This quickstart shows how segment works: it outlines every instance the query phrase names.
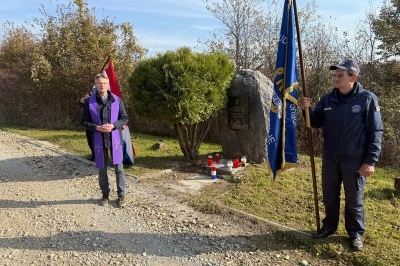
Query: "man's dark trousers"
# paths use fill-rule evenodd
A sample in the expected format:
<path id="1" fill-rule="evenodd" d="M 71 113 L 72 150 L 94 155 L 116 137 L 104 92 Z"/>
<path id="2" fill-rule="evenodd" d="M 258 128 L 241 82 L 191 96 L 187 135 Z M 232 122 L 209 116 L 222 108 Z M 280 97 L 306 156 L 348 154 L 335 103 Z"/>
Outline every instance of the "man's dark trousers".
<path id="1" fill-rule="evenodd" d="M 364 189 L 366 182 L 366 178 L 359 175 L 358 172 L 363 162 L 357 163 L 340 163 L 331 161 L 323 158 L 322 167 L 322 184 L 323 200 L 325 208 L 326 217 L 322 220 L 323 224 L 322 229 L 332 233 L 336 231 L 339 223 L 340 207 L 340 202 L 341 184 L 343 183 L 345 194 L 345 228 L 349 236 L 350 237 L 361 238 L 365 230 L 364 217 Z"/>

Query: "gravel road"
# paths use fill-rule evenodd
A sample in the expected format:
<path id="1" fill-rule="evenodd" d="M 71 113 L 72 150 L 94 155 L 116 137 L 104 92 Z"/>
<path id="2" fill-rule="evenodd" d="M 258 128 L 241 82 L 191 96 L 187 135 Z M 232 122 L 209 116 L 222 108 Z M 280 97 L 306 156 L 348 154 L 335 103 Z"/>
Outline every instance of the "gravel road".
<path id="1" fill-rule="evenodd" d="M 114 202 L 105 207 L 100 205 L 100 193 L 97 181 L 97 171 L 91 162 L 64 153 L 51 148 L 43 143 L 24 137 L 0 131 L 0 266 L 43 265 L 185 265 L 338 265 L 337 262 L 315 258 L 302 247 L 294 247 L 277 232 L 282 229 L 263 222 L 254 223 L 254 219 L 227 213 L 220 215 L 207 215 L 196 211 L 177 199 L 166 195 L 155 188 L 132 177 L 127 176 L 127 205 L 123 208 L 118 208 Z M 111 200 L 116 200 L 114 172 L 110 170 L 111 182 Z"/>

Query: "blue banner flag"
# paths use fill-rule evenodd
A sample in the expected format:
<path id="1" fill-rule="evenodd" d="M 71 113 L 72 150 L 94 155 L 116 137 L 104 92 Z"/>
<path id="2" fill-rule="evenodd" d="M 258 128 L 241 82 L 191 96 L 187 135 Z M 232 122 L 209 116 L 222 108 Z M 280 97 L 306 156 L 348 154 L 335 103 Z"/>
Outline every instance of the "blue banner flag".
<path id="1" fill-rule="evenodd" d="M 270 130 L 266 141 L 268 152 L 268 158 L 271 176 L 275 179 L 276 175 L 289 168 L 297 166 L 296 128 L 297 120 L 297 109 L 298 87 L 299 87 L 296 63 L 295 29 L 294 22 L 294 10 L 292 0 L 285 0 L 277 57 L 276 64 L 276 69 L 274 81 L 274 88 L 270 113 Z"/>

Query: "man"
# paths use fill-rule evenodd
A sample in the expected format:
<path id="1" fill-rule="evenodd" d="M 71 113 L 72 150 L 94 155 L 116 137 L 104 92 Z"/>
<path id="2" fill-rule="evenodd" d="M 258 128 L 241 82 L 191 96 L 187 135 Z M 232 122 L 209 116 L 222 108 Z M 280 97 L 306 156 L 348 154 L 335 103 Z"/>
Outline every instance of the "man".
<path id="1" fill-rule="evenodd" d="M 324 238 L 336 232 L 339 222 L 341 185 L 343 182 L 345 197 L 345 228 L 350 238 L 351 247 L 355 250 L 362 250 L 363 244 L 361 239 L 365 231 L 364 216 L 364 187 L 366 183 L 366 178 L 372 176 L 374 172 L 374 166 L 381 151 L 381 142 L 383 129 L 377 97 L 372 93 L 366 90 L 357 81 L 360 69 L 357 63 L 351 60 L 344 60 L 337 65 L 331 65 L 330 70 L 336 71 L 333 77 L 334 89 L 323 96 L 316 106 L 314 110 L 310 110 L 310 118 L 311 126 L 317 128 L 323 127 L 323 132 L 322 189 L 326 215 L 321 230 L 314 235 L 315 238 Z M 310 98 L 301 97 L 299 106 L 303 109 L 310 107 Z"/>
<path id="2" fill-rule="evenodd" d="M 109 195 L 110 191 L 107 171 L 108 155 L 108 149 L 110 151 L 114 166 L 116 178 L 118 199 L 117 202 L 120 207 L 124 205 L 126 201 L 125 196 L 125 175 L 122 160 L 122 127 L 127 124 L 128 118 L 125 107 L 121 99 L 109 91 L 109 80 L 107 76 L 103 74 L 97 74 L 95 78 L 95 85 L 97 89 L 97 93 L 91 96 L 85 101 L 81 121 L 82 125 L 93 132 L 93 138 L 96 166 L 99 170 L 98 173 L 99 183 L 103 196 L 100 203 L 107 205 L 109 201 Z"/>

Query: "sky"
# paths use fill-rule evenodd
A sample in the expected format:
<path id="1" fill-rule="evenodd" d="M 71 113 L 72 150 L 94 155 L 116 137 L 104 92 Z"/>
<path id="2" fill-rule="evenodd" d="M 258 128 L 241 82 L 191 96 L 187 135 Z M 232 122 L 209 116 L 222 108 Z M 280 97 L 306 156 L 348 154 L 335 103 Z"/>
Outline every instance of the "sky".
<path id="1" fill-rule="evenodd" d="M 148 49 L 148 55 L 151 56 L 158 52 L 175 49 L 184 46 L 197 50 L 203 49 L 198 40 L 210 39 L 213 31 L 221 26 L 220 21 L 216 19 L 207 10 L 202 0 L 85 0 L 90 8 L 95 7 L 94 14 L 100 19 L 107 17 L 115 23 L 120 24 L 124 22 L 129 22 L 133 25 L 134 33 L 140 45 Z M 352 32 L 356 22 L 365 17 L 366 10 L 369 10 L 371 6 L 378 11 L 384 0 L 356 0 L 352 1 L 346 0 L 315 0 L 318 14 L 328 21 L 333 21 L 338 27 L 344 31 Z M 26 21 L 33 22 L 33 18 L 43 18 L 39 10 L 42 5 L 48 14 L 55 15 L 57 3 L 66 5 L 74 0 L 7 0 L 0 5 L 0 25 L 8 21 L 18 25 L 22 24 Z M 313 0 L 297 0 L 298 11 Z M 222 0 L 210 0 L 210 2 L 220 1 Z M 268 6 L 261 4 L 264 9 Z"/>

